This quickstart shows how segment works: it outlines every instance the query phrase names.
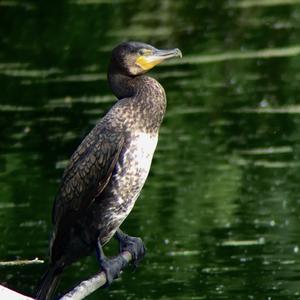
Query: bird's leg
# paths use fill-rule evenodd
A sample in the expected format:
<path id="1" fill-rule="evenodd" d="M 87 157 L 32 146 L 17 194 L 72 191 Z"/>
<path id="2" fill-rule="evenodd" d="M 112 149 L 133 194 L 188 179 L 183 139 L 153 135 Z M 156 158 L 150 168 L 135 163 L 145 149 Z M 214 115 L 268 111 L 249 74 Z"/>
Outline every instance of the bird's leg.
<path id="1" fill-rule="evenodd" d="M 98 240 L 96 248 L 97 256 L 101 269 L 106 275 L 107 283 L 103 286 L 105 287 L 109 287 L 114 279 L 118 277 L 122 269 L 126 264 L 126 261 L 121 255 L 111 258 L 106 257 L 103 251 L 102 246 L 99 240 Z"/>
<path id="2" fill-rule="evenodd" d="M 137 266 L 140 261 L 145 256 L 146 250 L 146 249 L 143 242 L 141 238 L 137 237 L 133 237 L 128 235 L 125 233 L 120 229 L 118 229 L 115 234 L 115 238 L 119 241 L 119 249 L 120 253 L 126 251 L 130 252 L 132 256 L 132 260 L 135 267 L 137 267 Z"/>

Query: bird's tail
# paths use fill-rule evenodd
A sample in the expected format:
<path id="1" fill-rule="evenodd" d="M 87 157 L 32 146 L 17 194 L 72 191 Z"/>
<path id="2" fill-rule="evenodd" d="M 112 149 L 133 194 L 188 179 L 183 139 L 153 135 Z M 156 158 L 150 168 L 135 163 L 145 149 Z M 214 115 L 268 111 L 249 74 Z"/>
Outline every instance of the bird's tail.
<path id="1" fill-rule="evenodd" d="M 37 290 L 36 297 L 37 300 L 46 300 L 50 299 L 56 288 L 59 282 L 60 276 L 62 271 L 61 269 L 56 267 L 57 266 L 50 266 L 41 279 Z"/>

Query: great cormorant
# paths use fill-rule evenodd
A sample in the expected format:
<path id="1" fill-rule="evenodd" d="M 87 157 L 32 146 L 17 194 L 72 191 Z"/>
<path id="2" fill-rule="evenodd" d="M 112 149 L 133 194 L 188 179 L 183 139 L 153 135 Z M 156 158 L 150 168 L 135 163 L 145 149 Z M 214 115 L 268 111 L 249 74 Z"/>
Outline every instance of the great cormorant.
<path id="1" fill-rule="evenodd" d="M 157 143 L 159 130 L 166 108 L 166 96 L 163 87 L 154 79 L 143 74 L 156 65 L 169 58 L 182 56 L 180 49 L 164 50 L 159 50 L 147 44 L 136 42 L 125 42 L 113 49 L 108 72 L 108 80 L 111 88 L 118 100 L 85 138 L 71 157 L 69 164 L 64 171 L 60 187 L 53 206 L 53 222 L 54 228 L 50 246 L 50 264 L 47 271 L 43 277 L 37 293 L 37 299 L 44 300 L 50 298 L 54 291 L 60 275 L 65 267 L 96 250 L 101 269 L 106 273 L 109 285 L 116 275 L 114 271 L 114 261 L 105 257 L 102 248 L 114 235 L 119 241 L 121 251 L 130 250 L 135 261 L 145 254 L 141 239 L 128 236 L 119 229 L 120 226 L 132 209 L 146 180 Z"/>

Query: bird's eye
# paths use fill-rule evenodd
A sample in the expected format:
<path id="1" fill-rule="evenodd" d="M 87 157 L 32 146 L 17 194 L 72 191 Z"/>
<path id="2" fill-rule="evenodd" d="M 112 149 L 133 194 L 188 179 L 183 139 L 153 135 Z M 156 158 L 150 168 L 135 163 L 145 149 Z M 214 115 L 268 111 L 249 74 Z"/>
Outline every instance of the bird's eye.
<path id="1" fill-rule="evenodd" d="M 152 50 L 148 49 L 140 49 L 138 52 L 138 53 L 140 56 L 144 56 L 151 55 L 152 54 Z"/>

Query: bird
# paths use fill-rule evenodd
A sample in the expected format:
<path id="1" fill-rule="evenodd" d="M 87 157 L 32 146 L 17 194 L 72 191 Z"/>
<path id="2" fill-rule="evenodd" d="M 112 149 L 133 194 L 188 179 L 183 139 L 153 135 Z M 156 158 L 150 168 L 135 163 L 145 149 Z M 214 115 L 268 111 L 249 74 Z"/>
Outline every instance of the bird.
<path id="1" fill-rule="evenodd" d="M 108 286 L 117 275 L 118 266 L 121 262 L 116 258 L 109 258 L 104 255 L 103 247 L 114 236 L 119 242 L 120 252 L 126 250 L 131 253 L 135 264 L 145 255 L 145 248 L 141 239 L 129 236 L 119 228 L 132 209 L 147 178 L 158 139 L 159 130 L 166 111 L 166 94 L 161 84 L 153 78 L 144 74 L 150 69 L 168 59 L 183 56 L 179 48 L 160 50 L 146 43 L 130 41 L 121 43 L 112 50 L 107 76 L 109 85 L 117 100 L 105 115 L 97 122 L 95 126 L 84 139 L 72 155 L 66 168 L 63 173 L 60 185 L 54 201 L 52 213 L 53 232 L 49 249 L 50 255 L 48 269 L 41 279 L 36 296 L 37 300 L 47 300 L 51 298 L 55 291 L 61 275 L 65 268 L 82 258 L 90 255 L 95 251 L 101 270 L 105 272 Z"/>

